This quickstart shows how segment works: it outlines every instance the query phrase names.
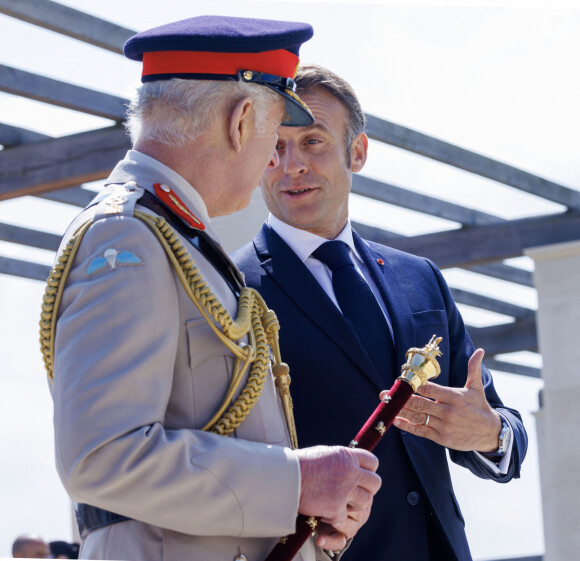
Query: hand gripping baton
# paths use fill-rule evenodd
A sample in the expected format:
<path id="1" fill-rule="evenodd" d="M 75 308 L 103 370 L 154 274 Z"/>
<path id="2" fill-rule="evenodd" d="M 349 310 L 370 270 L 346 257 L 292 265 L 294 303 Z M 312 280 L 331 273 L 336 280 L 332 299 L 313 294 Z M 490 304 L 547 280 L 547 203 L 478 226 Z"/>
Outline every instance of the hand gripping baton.
<path id="1" fill-rule="evenodd" d="M 406 354 L 406 362 L 401 368 L 401 374 L 364 425 L 348 446 L 372 451 L 412 394 L 429 380 L 438 376 L 440 372 L 440 367 L 436 358 L 441 355 L 438 345 L 443 338 L 434 335 L 424 348 L 410 348 Z M 296 523 L 296 533 L 281 539 L 264 561 L 291 561 L 311 534 L 314 534 L 318 521 L 316 517 L 309 517 L 299 514 Z"/>

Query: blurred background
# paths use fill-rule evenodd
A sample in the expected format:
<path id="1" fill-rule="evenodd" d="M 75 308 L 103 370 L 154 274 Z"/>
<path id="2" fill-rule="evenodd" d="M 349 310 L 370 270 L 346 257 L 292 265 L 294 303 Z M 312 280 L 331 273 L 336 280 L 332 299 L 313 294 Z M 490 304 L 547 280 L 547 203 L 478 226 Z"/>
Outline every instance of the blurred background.
<path id="1" fill-rule="evenodd" d="M 541 217 L 575 208 L 577 203 L 539 196 L 553 184 L 574 192 L 579 190 L 580 5 L 576 2 L 455 2 L 216 0 L 212 2 L 167 0 L 161 4 L 150 0 L 66 0 L 58 3 L 115 24 L 120 37 L 127 30 L 138 31 L 175 20 L 207 13 L 311 22 L 315 36 L 301 48 L 301 60 L 325 65 L 352 83 L 373 128 L 368 162 L 351 198 L 351 216 L 365 234 L 395 243 L 404 236 L 440 235 L 469 226 Z M 71 507 L 54 468 L 51 399 L 39 349 L 38 320 L 44 285 L 41 275 L 23 273 L 16 262 L 26 262 L 46 271 L 54 258 L 51 235 L 60 236 L 79 208 L 71 204 L 28 195 L 13 197 L 9 191 L 19 186 L 11 167 L 22 165 L 8 153 L 13 149 L 1 136 L 5 154 L 0 151 L 0 231 L 11 232 L 10 226 L 49 234 L 49 243 L 21 243 L 5 234 L 0 237 L 0 410 L 2 462 L 0 469 L 0 556 L 9 557 L 12 540 L 24 532 L 36 532 L 48 540 L 73 540 Z M 40 133 L 35 141 L 113 126 L 120 119 L 55 105 L 49 93 L 35 94 L 36 83 L 30 78 L 27 94 L 17 89 L 31 73 L 113 96 L 112 101 L 128 99 L 139 84 L 140 67 L 119 54 L 7 14 L 14 10 L 42 19 L 45 13 L 55 13 L 55 3 L 44 0 L 0 0 L 0 123 L 14 130 Z M 538 557 L 545 552 L 535 415 L 539 408 L 542 360 L 535 341 L 490 354 L 496 388 L 505 403 L 521 412 L 531 440 L 521 477 L 507 485 L 494 484 L 453 466 L 452 473 L 475 560 Z M 502 337 L 497 327 L 521 324 L 501 306 L 482 305 L 486 298 L 528 311 L 518 319 L 532 318 L 539 302 L 532 282 L 516 282 L 482 271 L 460 266 L 451 260 L 443 273 L 456 294 L 464 320 L 490 345 Z M 258 188 L 250 208 L 238 217 L 235 229 L 228 218 L 217 219 L 229 251 L 251 239 L 266 215 Z M 522 171 L 515 180 L 531 185 L 529 192 L 471 172 L 457 164 L 472 153 L 482 156 L 481 164 L 497 170 L 494 161 L 506 164 L 499 172 L 509 175 L 512 167 Z M 499 263 L 521 278 L 531 279 L 534 265 L 528 256 L 500 258 Z M 452 218 L 454 206 L 474 210 L 472 223 Z M 462 237 L 441 238 L 451 251 L 463 252 Z M 28 171 L 33 175 L 38 152 L 22 153 Z M 443 142 L 434 144 L 438 158 L 423 155 L 433 137 Z M 98 181 L 82 185 L 87 197 L 100 186 Z M 422 212 L 406 203 L 416 194 Z M 502 246 L 502 239 L 492 238 L 489 246 Z M 532 336 L 523 329 L 505 333 Z M 103 43 L 116 41 L 114 37 L 101 36 Z M 416 142 L 423 148 L 409 149 Z"/>

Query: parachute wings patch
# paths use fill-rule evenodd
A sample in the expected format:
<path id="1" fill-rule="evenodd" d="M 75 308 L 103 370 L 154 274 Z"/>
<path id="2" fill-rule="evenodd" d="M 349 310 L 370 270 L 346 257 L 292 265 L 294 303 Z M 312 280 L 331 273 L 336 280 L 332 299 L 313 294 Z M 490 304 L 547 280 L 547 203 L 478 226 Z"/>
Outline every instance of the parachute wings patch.
<path id="1" fill-rule="evenodd" d="M 143 264 L 143 261 L 133 253 L 127 250 L 119 251 L 113 248 L 108 248 L 103 255 L 93 259 L 89 265 L 87 272 L 89 276 L 97 273 L 103 270 L 108 270 L 112 271 L 121 266 L 131 266 Z"/>

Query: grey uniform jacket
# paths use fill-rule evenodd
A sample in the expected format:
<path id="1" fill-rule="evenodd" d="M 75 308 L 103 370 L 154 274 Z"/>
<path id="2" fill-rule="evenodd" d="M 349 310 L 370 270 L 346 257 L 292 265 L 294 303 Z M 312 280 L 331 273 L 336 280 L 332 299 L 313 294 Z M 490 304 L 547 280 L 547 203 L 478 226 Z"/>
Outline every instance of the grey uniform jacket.
<path id="1" fill-rule="evenodd" d="M 53 397 L 57 469 L 71 499 L 102 508 L 132 519 L 94 530 L 82 541 L 81 558 L 138 561 L 233 561 L 243 555 L 250 561 L 262 561 L 280 537 L 293 532 L 299 497 L 300 476 L 298 459 L 291 450 L 284 417 L 270 372 L 258 404 L 231 438 L 199 430 L 222 403 L 234 363 L 233 355 L 218 339 L 182 287 L 158 239 L 145 224 L 132 215 L 141 189 L 127 190 L 124 182 L 135 181 L 139 187 L 151 191 L 154 183 L 168 184 L 196 216 L 205 217 L 205 210 L 195 205 L 197 194 L 177 174 L 149 157 L 131 151 L 112 173 L 100 201 L 82 212 L 69 231 L 93 216 L 95 220 L 85 234 L 66 281 L 55 334 Z M 215 268 L 184 239 L 180 238 L 209 285 L 234 318 L 237 310 L 237 300 Z M 312 561 L 316 558 L 313 542 L 307 542 L 297 559 Z"/>

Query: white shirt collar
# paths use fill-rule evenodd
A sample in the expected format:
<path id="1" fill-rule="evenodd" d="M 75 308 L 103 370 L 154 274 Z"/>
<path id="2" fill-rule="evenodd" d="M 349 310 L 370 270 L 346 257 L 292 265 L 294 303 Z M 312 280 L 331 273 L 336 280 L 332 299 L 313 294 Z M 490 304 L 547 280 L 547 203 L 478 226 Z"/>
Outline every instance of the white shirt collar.
<path id="1" fill-rule="evenodd" d="M 304 263 L 317 248 L 325 242 L 330 240 L 312 233 L 292 226 L 282 221 L 270 213 L 267 221 L 269 225 L 288 245 L 301 260 Z M 363 262 L 362 258 L 355 247 L 350 220 L 347 220 L 345 227 L 335 239 L 346 243 L 356 257 L 358 261 Z"/>

